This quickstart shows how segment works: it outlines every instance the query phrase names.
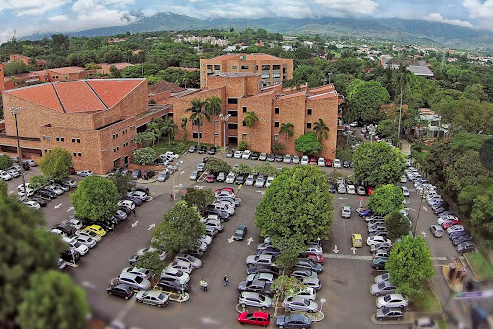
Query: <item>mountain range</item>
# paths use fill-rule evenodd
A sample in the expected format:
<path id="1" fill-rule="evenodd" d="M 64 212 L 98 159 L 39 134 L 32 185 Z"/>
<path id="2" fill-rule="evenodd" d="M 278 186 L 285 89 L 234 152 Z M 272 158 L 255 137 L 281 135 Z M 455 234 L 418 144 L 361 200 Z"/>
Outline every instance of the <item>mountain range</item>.
<path id="1" fill-rule="evenodd" d="M 88 37 L 97 36 L 109 36 L 129 32 L 133 33 L 172 30 L 185 30 L 233 28 L 240 30 L 247 28 L 263 28 L 270 32 L 297 35 L 318 35 L 330 37 L 345 37 L 410 44 L 416 44 L 435 45 L 453 48 L 493 51 L 493 32 L 489 31 L 457 26 L 444 23 L 421 20 L 412 20 L 393 18 L 336 18 L 332 17 L 299 19 L 278 17 L 253 19 L 236 19 L 221 18 L 205 20 L 173 13 L 159 13 L 150 17 L 141 16 L 133 23 L 122 26 L 117 26 L 65 33 L 70 36 Z M 36 34 L 22 39 L 38 40 L 57 32 Z"/>

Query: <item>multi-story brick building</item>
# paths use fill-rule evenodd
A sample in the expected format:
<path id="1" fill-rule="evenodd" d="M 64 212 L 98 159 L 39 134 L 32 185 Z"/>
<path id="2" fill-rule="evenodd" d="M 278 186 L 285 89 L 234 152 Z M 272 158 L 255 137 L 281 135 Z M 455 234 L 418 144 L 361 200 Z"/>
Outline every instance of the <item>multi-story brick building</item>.
<path id="1" fill-rule="evenodd" d="M 260 73 L 263 85 L 267 86 L 280 83 L 284 80 L 289 80 L 293 78 L 293 60 L 289 59 L 279 58 L 272 55 L 254 53 L 252 54 L 238 53 L 222 55 L 211 59 L 200 59 L 200 84 L 202 89 L 208 87 L 208 80 L 211 75 L 219 73 Z"/>
<path id="2" fill-rule="evenodd" d="M 231 115 L 226 125 L 225 134 L 223 123 L 217 116 L 209 121 L 205 120 L 200 128 L 201 141 L 222 146 L 224 142 L 236 148 L 239 141 L 246 140 L 252 151 L 271 153 L 273 144 L 277 142 L 284 144 L 283 153 L 296 154 L 294 147 L 294 140 L 303 134 L 313 129 L 315 123 L 321 118 L 329 129 L 329 135 L 327 139 L 322 139 L 323 149 L 319 156 L 331 159 L 335 158 L 337 131 L 344 128 L 338 125 L 341 115 L 339 108 L 342 99 L 331 85 L 310 89 L 303 87 L 298 90 L 289 88 L 283 88 L 281 84 L 275 84 L 264 88 L 260 73 L 244 72 L 240 73 L 219 73 L 207 76 L 207 87 L 196 91 L 178 94 L 157 102 L 163 104 L 171 103 L 173 107 L 174 119 L 179 127 L 182 117 L 191 117 L 187 109 L 191 107 L 191 101 L 195 99 L 205 100 L 213 95 L 223 100 L 221 115 Z M 292 137 L 280 136 L 281 123 L 291 123 L 294 127 Z M 252 129 L 245 125 L 244 120 L 248 112 L 254 112 L 259 120 Z M 196 139 L 199 133 L 198 127 L 189 120 L 187 125 L 188 139 Z M 183 138 L 183 131 L 181 128 L 176 135 L 177 140 Z"/>
<path id="3" fill-rule="evenodd" d="M 99 174 L 106 173 L 114 167 L 124 165 L 128 162 L 135 145 L 131 142 L 137 132 L 145 130 L 146 124 L 155 118 L 167 116 L 170 111 L 170 106 L 148 106 L 148 92 L 146 79 L 93 79 L 65 82 L 48 83 L 15 89 L 3 92 L 3 100 L 5 112 L 5 121 L 0 123 L 0 153 L 17 153 L 14 117 L 7 111 L 11 107 L 22 107 L 17 116 L 19 129 L 21 151 L 25 157 L 38 157 L 56 147 L 61 147 L 69 151 L 73 157 L 75 170 L 87 169 Z"/>

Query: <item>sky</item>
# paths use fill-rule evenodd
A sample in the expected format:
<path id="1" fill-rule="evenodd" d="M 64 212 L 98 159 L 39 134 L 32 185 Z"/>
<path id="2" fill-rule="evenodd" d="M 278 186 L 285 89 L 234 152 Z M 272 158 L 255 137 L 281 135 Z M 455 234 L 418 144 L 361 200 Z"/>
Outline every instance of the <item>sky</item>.
<path id="1" fill-rule="evenodd" d="M 151 16 L 161 12 L 172 12 L 205 19 L 221 17 L 238 18 L 283 17 L 299 18 L 330 17 L 388 18 L 392 17 L 435 21 L 473 28 L 493 30 L 493 0 L 295 0 L 0 0 L 0 42 L 8 41 L 15 33 L 18 38 L 40 32 L 71 32 L 95 28 L 129 24 L 137 20 L 139 16 Z"/>

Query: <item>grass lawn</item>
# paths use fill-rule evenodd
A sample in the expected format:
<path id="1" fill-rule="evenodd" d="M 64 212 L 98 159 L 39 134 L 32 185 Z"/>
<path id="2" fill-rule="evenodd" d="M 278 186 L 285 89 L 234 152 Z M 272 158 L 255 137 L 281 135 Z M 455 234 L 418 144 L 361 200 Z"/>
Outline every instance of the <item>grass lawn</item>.
<path id="1" fill-rule="evenodd" d="M 442 310 L 440 303 L 437 297 L 431 289 L 432 288 L 426 287 L 424 290 L 424 297 L 422 301 L 416 302 L 416 309 L 417 311 L 426 312 L 441 312 Z"/>
<path id="2" fill-rule="evenodd" d="M 447 329 L 447 326 L 446 322 L 442 317 L 438 322 L 439 326 L 439 329 Z"/>
<path id="3" fill-rule="evenodd" d="M 465 256 L 470 265 L 478 277 L 478 279 L 489 279 L 493 278 L 493 268 L 489 262 L 485 259 L 481 253 L 477 252 L 472 252 L 470 253 L 466 253 Z"/>

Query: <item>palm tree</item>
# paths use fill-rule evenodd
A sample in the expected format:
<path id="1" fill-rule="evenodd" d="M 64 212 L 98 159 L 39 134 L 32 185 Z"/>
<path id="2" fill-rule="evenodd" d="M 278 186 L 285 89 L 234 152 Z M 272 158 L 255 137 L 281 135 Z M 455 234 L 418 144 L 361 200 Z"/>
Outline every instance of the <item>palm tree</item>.
<path id="1" fill-rule="evenodd" d="M 213 121 L 214 139 L 214 146 L 216 146 L 216 139 L 215 126 L 216 128 L 215 121 L 215 117 L 220 114 L 220 113 L 222 109 L 222 101 L 219 97 L 215 96 L 212 96 L 206 99 L 207 103 L 205 107 L 209 115 L 213 117 Z"/>
<path id="2" fill-rule="evenodd" d="M 184 117 L 181 118 L 181 126 L 184 131 L 184 133 L 183 138 L 186 143 L 187 141 L 187 132 L 186 127 L 188 122 L 188 118 L 184 116 Z"/>
<path id="3" fill-rule="evenodd" d="M 294 133 L 293 128 L 294 130 L 294 125 L 291 123 L 281 123 L 281 125 L 279 133 L 280 135 L 284 135 L 286 140 L 286 142 L 289 137 L 293 137 Z"/>
<path id="4" fill-rule="evenodd" d="M 252 137 L 253 133 L 252 129 L 256 124 L 259 120 L 254 111 L 250 112 L 247 112 L 247 114 L 244 120 L 246 125 L 246 126 L 250 128 L 250 149 L 252 149 Z"/>
<path id="5" fill-rule="evenodd" d="M 146 125 L 146 130 L 155 134 L 156 137 L 159 144 L 159 142 L 163 132 L 162 130 L 163 126 L 163 119 L 161 118 L 157 118 L 153 120 Z"/>
<path id="6" fill-rule="evenodd" d="M 178 128 L 178 127 L 175 122 L 171 119 L 166 119 L 168 120 L 164 121 L 162 129 L 162 132 L 168 135 L 169 142 L 169 146 L 171 143 L 171 138 L 175 139 L 174 138 L 175 134 Z"/>
<path id="7" fill-rule="evenodd" d="M 328 127 L 320 117 L 317 123 L 316 121 L 313 126 L 314 126 L 313 130 L 314 130 L 317 136 L 317 138 L 320 142 L 322 139 L 323 138 L 328 139 L 328 135 L 329 129 Z"/>
<path id="8" fill-rule="evenodd" d="M 198 126 L 198 147 L 200 147 L 200 127 L 203 121 L 204 116 L 209 122 L 210 120 L 210 116 L 204 109 L 207 103 L 206 101 L 202 101 L 199 99 L 195 99 L 191 101 L 191 107 L 186 110 L 186 112 L 191 112 L 190 119 L 192 122 L 192 127 L 195 122 L 196 122 Z"/>

